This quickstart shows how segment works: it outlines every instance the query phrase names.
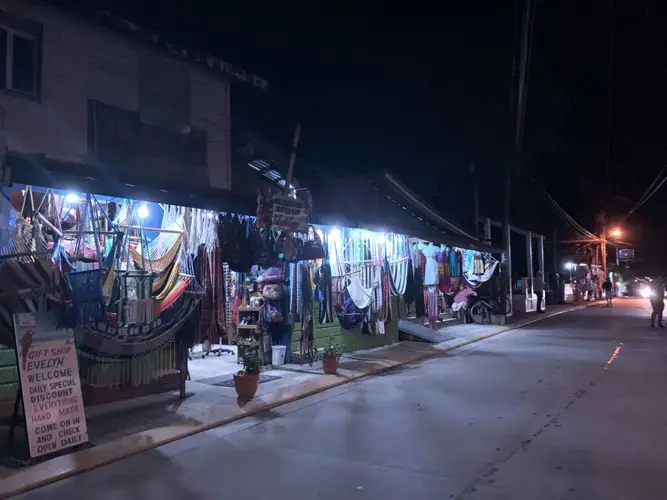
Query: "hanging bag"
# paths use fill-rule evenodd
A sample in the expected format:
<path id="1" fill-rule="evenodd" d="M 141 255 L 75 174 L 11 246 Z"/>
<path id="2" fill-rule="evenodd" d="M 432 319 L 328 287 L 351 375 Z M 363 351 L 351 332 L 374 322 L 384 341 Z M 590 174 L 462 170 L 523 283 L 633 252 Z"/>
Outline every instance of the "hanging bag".
<path id="1" fill-rule="evenodd" d="M 313 239 L 305 242 L 303 246 L 301 258 L 303 260 L 317 260 L 322 259 L 326 257 L 326 252 L 323 244 L 319 234 L 315 228 L 311 225 L 312 226 L 308 226 L 312 229 L 313 235 Z"/>
<path id="2" fill-rule="evenodd" d="M 284 291 L 284 286 L 281 284 L 265 284 L 262 289 L 262 295 L 265 300 L 269 300 L 271 301 L 275 300 L 279 300 L 283 297 Z"/>
<path id="3" fill-rule="evenodd" d="M 301 260 L 303 246 L 303 242 L 292 234 L 284 230 L 277 239 L 275 245 L 277 255 L 278 253 L 278 258 L 290 262 L 295 262 Z"/>
<path id="4" fill-rule="evenodd" d="M 264 318 L 266 322 L 271 323 L 282 323 L 284 318 L 283 314 L 281 310 L 275 303 L 268 302 L 264 304 Z"/>
<path id="5" fill-rule="evenodd" d="M 261 284 L 276 284 L 284 282 L 285 271 L 284 264 L 282 265 L 274 266 L 270 267 L 261 273 L 263 274 L 257 278 L 257 282 Z"/>

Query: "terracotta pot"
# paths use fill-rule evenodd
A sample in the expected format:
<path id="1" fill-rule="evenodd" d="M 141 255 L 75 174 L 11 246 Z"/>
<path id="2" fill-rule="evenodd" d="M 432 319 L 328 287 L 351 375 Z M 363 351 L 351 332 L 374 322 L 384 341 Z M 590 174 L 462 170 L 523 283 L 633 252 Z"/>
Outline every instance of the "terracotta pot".
<path id="1" fill-rule="evenodd" d="M 323 370 L 325 374 L 336 374 L 338 366 L 339 360 L 338 356 L 326 356 L 322 358 Z"/>
<path id="2" fill-rule="evenodd" d="M 235 389 L 239 398 L 246 400 L 252 399 L 258 390 L 259 382 L 259 374 L 234 374 Z"/>

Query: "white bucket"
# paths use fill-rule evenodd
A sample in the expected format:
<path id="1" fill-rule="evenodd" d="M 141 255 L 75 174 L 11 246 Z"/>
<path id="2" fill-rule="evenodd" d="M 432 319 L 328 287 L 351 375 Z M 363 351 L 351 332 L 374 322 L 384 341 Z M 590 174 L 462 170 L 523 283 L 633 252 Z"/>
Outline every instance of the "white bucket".
<path id="1" fill-rule="evenodd" d="M 286 346 L 282 345 L 272 345 L 272 365 L 277 366 L 285 364 Z"/>

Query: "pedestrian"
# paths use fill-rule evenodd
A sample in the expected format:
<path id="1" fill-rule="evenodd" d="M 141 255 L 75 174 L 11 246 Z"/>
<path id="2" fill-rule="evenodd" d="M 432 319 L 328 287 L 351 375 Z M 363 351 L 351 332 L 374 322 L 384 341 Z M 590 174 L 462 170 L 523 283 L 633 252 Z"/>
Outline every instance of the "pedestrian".
<path id="1" fill-rule="evenodd" d="M 664 328 L 663 322 L 664 302 L 664 285 L 661 279 L 657 279 L 651 287 L 653 293 L 650 295 L 650 302 L 652 307 L 651 322 L 651 327 L 655 328 L 656 319 L 657 319 L 658 327 Z"/>
<path id="2" fill-rule="evenodd" d="M 603 291 L 606 299 L 606 305 L 609 307 L 613 306 L 612 305 L 613 291 L 613 284 L 611 280 L 607 277 L 602 286 Z"/>
<path id="3" fill-rule="evenodd" d="M 535 277 L 534 282 L 534 292 L 537 297 L 537 313 L 545 313 L 544 309 L 542 308 L 544 297 L 544 286 L 543 272 L 540 270 L 538 270 Z"/>

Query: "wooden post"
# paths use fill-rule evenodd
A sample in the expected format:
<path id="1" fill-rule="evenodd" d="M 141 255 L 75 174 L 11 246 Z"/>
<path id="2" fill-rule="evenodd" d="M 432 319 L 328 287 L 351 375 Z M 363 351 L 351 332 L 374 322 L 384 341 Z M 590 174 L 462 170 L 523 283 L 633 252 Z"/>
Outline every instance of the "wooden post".
<path id="1" fill-rule="evenodd" d="M 188 369 L 187 365 L 188 355 L 186 350 L 182 355 L 180 370 L 180 374 L 179 395 L 180 399 L 186 399 L 186 381 L 188 373 Z"/>
<path id="2" fill-rule="evenodd" d="M 289 165 L 284 188 L 284 195 L 289 194 L 289 188 L 291 184 L 296 155 L 296 151 L 298 146 L 301 130 L 301 124 L 297 122 L 295 129 L 292 147 L 290 156 Z"/>

